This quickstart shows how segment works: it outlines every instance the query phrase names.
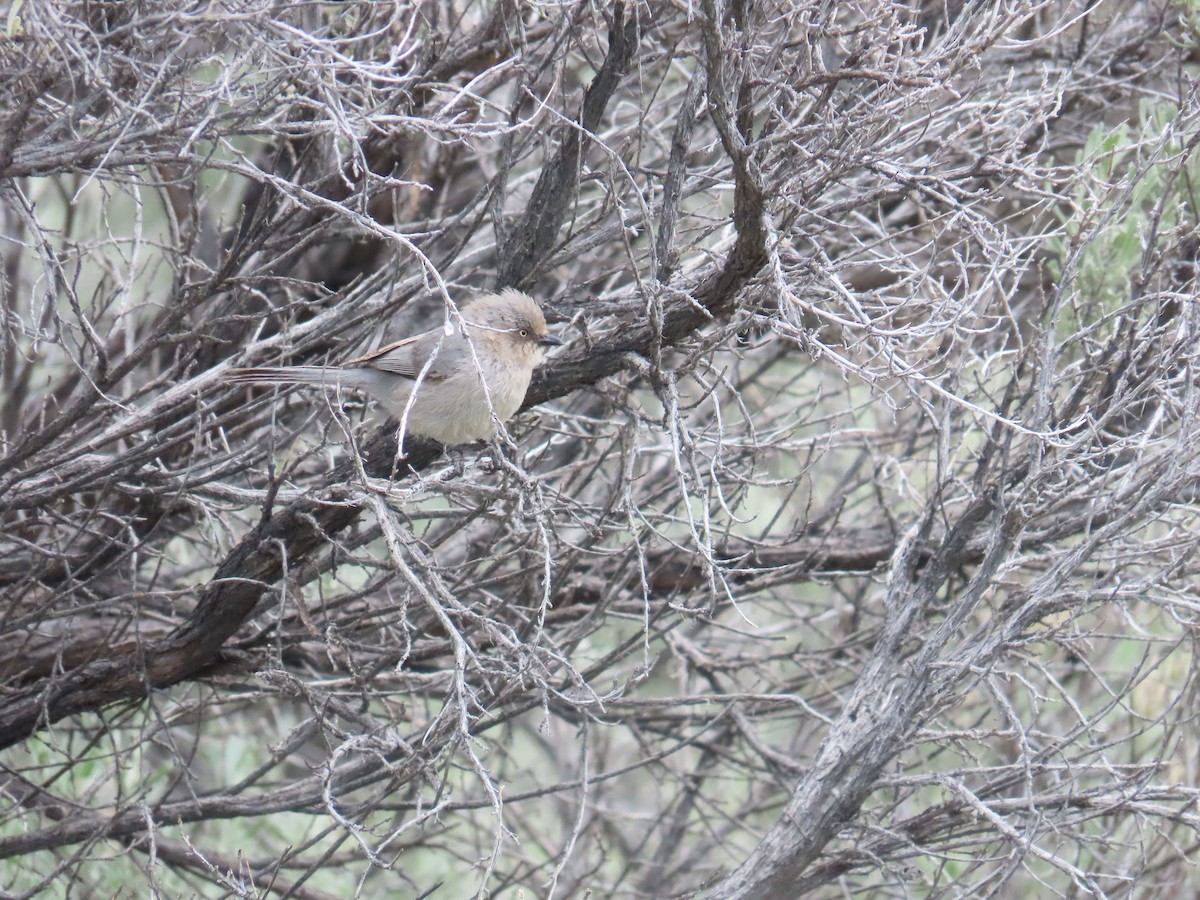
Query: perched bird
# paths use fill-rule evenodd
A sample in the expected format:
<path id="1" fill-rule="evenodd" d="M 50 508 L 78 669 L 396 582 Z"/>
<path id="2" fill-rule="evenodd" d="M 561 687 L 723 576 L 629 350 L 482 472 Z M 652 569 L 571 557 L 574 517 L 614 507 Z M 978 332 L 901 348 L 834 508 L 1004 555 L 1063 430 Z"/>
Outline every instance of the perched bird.
<path id="1" fill-rule="evenodd" d="M 401 420 L 406 434 L 428 437 L 450 446 L 495 436 L 495 417 L 504 422 L 514 415 L 523 401 L 534 370 L 547 348 L 562 343 L 548 334 L 543 313 L 535 300 L 517 290 L 508 289 L 480 297 L 460 308 L 466 334 L 458 323 L 410 337 L 338 366 L 233 369 L 226 375 L 228 381 L 251 384 L 312 385 L 335 389 L 356 388 L 381 403 L 388 412 Z"/>

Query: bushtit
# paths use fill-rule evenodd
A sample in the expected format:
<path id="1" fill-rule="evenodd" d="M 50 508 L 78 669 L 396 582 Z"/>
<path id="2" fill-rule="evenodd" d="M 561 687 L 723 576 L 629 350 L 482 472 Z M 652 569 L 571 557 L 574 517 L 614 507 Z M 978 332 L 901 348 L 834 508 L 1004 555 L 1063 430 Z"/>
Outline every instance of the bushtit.
<path id="1" fill-rule="evenodd" d="M 548 334 L 542 310 L 530 296 L 511 289 L 483 296 L 460 308 L 466 336 L 457 324 L 410 337 L 338 366 L 232 369 L 225 378 L 238 383 L 316 385 L 336 389 L 356 387 L 382 404 L 387 411 L 401 420 L 406 434 L 428 437 L 449 446 L 492 437 L 496 433 L 493 415 L 504 422 L 518 410 L 525 396 L 533 371 L 547 347 L 562 343 Z"/>

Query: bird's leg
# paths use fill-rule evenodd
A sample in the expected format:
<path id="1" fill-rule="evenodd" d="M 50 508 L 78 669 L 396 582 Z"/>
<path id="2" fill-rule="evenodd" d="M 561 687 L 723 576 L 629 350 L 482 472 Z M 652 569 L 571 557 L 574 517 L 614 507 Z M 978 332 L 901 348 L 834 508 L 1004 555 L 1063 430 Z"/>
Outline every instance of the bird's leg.
<path id="1" fill-rule="evenodd" d="M 482 470 L 489 473 L 505 469 L 514 470 L 514 464 L 518 450 L 512 443 L 496 438 L 486 442 L 480 441 L 481 449 L 486 449 L 486 455 L 482 455 L 479 460 L 479 464 Z"/>
<path id="2" fill-rule="evenodd" d="M 474 445 L 479 448 L 480 454 L 477 460 L 477 463 L 483 473 L 489 474 L 499 469 L 497 454 L 497 446 L 495 442 L 479 441 Z"/>
<path id="3" fill-rule="evenodd" d="M 465 454 L 459 446 L 442 445 L 444 454 L 450 464 L 450 476 L 456 478 L 463 476 L 465 469 Z"/>

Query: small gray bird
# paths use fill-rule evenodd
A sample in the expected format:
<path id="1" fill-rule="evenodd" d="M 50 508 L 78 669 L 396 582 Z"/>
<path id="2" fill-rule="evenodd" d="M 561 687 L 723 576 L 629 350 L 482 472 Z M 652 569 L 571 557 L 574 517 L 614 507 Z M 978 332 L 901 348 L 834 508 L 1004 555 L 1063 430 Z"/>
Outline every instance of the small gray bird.
<path id="1" fill-rule="evenodd" d="M 547 348 L 562 343 L 548 334 L 543 313 L 535 300 L 520 291 L 509 289 L 480 297 L 460 308 L 466 335 L 456 325 L 412 336 L 337 366 L 234 369 L 225 378 L 236 383 L 316 385 L 334 389 L 357 388 L 381 403 L 388 412 L 401 420 L 407 434 L 428 437 L 449 446 L 492 437 L 496 433 L 494 416 L 506 422 L 522 404 L 534 370 Z"/>

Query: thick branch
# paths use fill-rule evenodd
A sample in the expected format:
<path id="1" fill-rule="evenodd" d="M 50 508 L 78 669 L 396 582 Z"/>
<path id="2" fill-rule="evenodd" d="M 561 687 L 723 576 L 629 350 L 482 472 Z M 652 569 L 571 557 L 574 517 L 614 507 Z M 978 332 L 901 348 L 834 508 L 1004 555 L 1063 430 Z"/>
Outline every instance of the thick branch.
<path id="1" fill-rule="evenodd" d="M 639 17 L 635 13 L 627 18 L 624 3 L 617 1 L 614 5 L 609 32 L 609 47 L 603 65 L 586 91 L 577 127 L 566 127 L 557 155 L 543 169 L 534 188 L 521 222 L 501 249 L 498 277 L 499 286 L 522 286 L 536 267 L 553 249 L 557 236 L 577 193 L 584 134 L 593 134 L 600 125 L 606 108 L 634 57 L 638 45 Z"/>

